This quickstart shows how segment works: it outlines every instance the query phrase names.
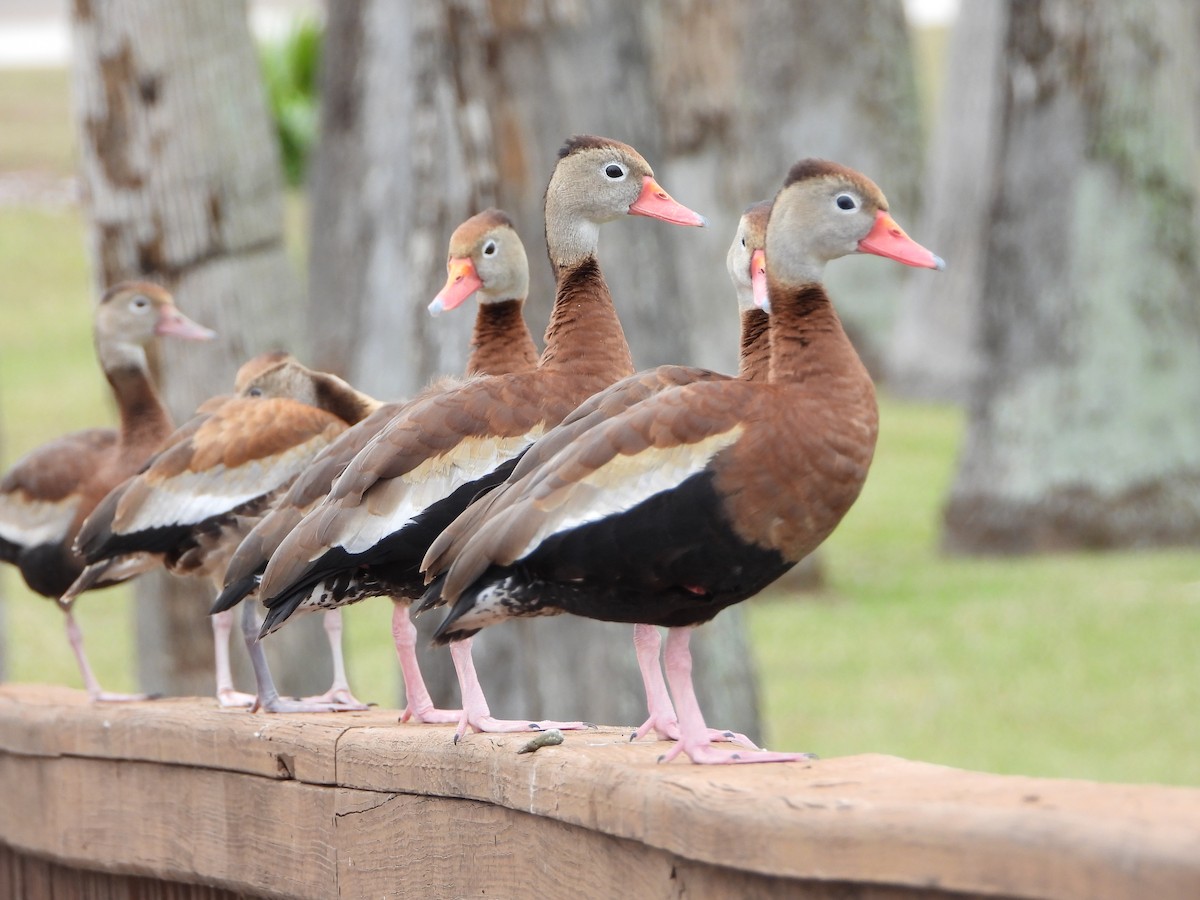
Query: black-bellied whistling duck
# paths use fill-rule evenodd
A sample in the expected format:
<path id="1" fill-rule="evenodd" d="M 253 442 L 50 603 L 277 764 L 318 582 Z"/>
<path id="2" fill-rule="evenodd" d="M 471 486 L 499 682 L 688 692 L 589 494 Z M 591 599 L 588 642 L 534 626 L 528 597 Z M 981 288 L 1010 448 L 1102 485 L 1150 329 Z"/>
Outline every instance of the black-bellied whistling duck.
<path id="1" fill-rule="evenodd" d="M 59 599 L 60 608 L 69 613 L 78 597 L 100 584 L 117 583 L 162 566 L 162 561 L 157 554 L 143 553 L 132 553 L 108 558 L 100 563 L 86 566 Z M 221 406 L 250 388 L 253 380 L 291 357 L 284 351 L 267 351 L 252 358 L 240 366 L 235 376 L 234 393 L 215 395 L 202 402 L 194 413 L 193 422 L 198 424 L 200 416 L 213 413 Z M 188 434 L 187 428 L 180 428 L 168 435 L 155 450 L 155 455 Z M 98 510 L 121 485 L 117 485 L 98 505 Z"/>
<path id="2" fill-rule="evenodd" d="M 84 560 L 71 549 L 82 522 L 109 490 L 135 472 L 173 428 L 171 419 L 150 377 L 146 348 L 160 335 L 190 340 L 210 340 L 215 333 L 183 316 L 166 290 L 149 282 L 129 281 L 114 285 L 102 297 L 94 313 L 94 342 L 97 355 L 116 401 L 120 419 L 119 429 L 91 429 L 67 434 L 24 455 L 0 481 L 0 560 L 15 564 L 32 591 L 57 600 L 84 568 Z M 118 700 L 126 697 L 102 690 L 87 661 L 80 632 L 71 612 L 66 610 L 66 630 L 87 690 L 93 700 Z M 95 585 L 101 587 L 117 583 L 124 577 L 113 577 Z"/>
<path id="3" fill-rule="evenodd" d="M 273 630 L 316 591 L 322 604 L 336 605 L 383 593 L 403 601 L 419 596 L 424 586 L 417 567 L 429 544 L 480 490 L 501 480 L 516 455 L 588 397 L 634 371 L 629 350 L 596 257 L 600 225 L 628 214 L 646 215 L 682 225 L 703 225 L 703 218 L 672 200 L 654 179 L 649 165 L 632 147 L 608 139 L 586 136 L 571 138 L 562 149 L 545 195 L 546 238 L 558 285 L 544 352 L 534 372 L 479 379 L 410 407 L 353 460 L 326 500 L 292 531 L 271 558 L 259 591 L 270 611 L 263 631 Z M 459 647 L 454 658 L 465 700 L 458 730 L 525 730 L 551 724 L 494 720 L 478 690 L 468 649 Z M 583 723 L 553 723 L 559 727 L 577 727 Z"/>
<path id="4" fill-rule="evenodd" d="M 591 429 L 506 492 L 452 560 L 441 560 L 440 595 L 452 608 L 434 635 L 438 642 L 459 641 L 504 618 L 569 612 L 598 619 L 669 627 L 664 663 L 679 718 L 680 739 L 664 759 L 683 753 L 697 763 L 797 760 L 804 755 L 715 748 L 695 697 L 691 679 L 690 631 L 725 607 L 752 596 L 817 547 L 835 527 L 858 496 L 874 452 L 878 420 L 873 384 L 844 332 L 821 282 L 826 262 L 854 252 L 876 253 L 914 266 L 941 268 L 942 261 L 907 237 L 890 216 L 884 195 L 866 177 L 833 163 L 806 159 L 793 167 L 774 202 L 767 230 L 766 261 L 771 313 L 768 381 L 704 381 L 664 392 Z"/>
<path id="5" fill-rule="evenodd" d="M 522 457 L 505 484 L 473 503 L 432 543 L 422 567 L 438 571 L 442 561 L 452 559 L 489 515 L 494 504 L 503 504 L 505 490 L 542 465 L 591 428 L 666 390 L 701 381 L 729 379 L 728 375 L 701 368 L 678 365 L 664 365 L 628 377 L 587 399 L 558 426 L 534 443 Z M 772 203 L 765 201 L 750 206 L 741 217 L 727 256 L 727 270 L 734 285 L 740 321 L 739 379 L 766 381 L 770 356 L 764 247 L 766 226 Z M 630 738 L 635 741 L 653 729 L 661 739 L 678 740 L 678 722 L 663 677 L 660 660 L 661 639 L 655 626 L 637 624 L 634 631 L 635 648 L 646 692 L 649 716 Z M 710 736 L 715 740 L 732 740 L 757 750 L 747 736 L 713 728 Z M 422 611 L 440 604 L 437 589 L 429 592 L 421 606 Z"/>
<path id="6" fill-rule="evenodd" d="M 379 405 L 332 374 L 314 372 L 289 358 L 258 374 L 239 394 L 182 425 L 138 474 L 113 490 L 96 508 L 80 530 L 76 546 L 89 564 L 79 580 L 130 554 L 156 554 L 168 570 L 176 574 L 207 578 L 221 586 L 229 557 L 254 523 L 313 457 L 343 431 Z M 234 691 L 229 664 L 228 643 L 232 613 L 213 618 L 218 699 L 222 706 L 252 706 L 256 697 Z M 258 689 L 258 702 L 265 711 L 311 711 L 364 707 L 360 704 L 291 702 L 279 698 L 259 646 L 250 648 Z"/>
<path id="7" fill-rule="evenodd" d="M 469 218 L 455 230 L 450 239 L 446 283 L 429 307 L 433 315 L 455 308 L 474 294 L 479 301 L 466 376 L 497 375 L 531 370 L 537 363 L 537 350 L 522 313 L 528 289 L 528 263 L 524 247 L 509 216 L 492 208 Z M 289 531 L 328 493 L 331 485 L 360 450 L 393 418 L 414 401 L 387 403 L 350 429 L 319 454 L 239 546 L 226 571 L 226 587 L 212 610 L 218 612 L 231 608 L 257 588 L 258 580 L 272 554 Z M 416 633 L 405 606 L 397 606 L 394 614 L 393 633 L 406 686 L 407 714 L 419 721 L 431 721 L 437 717 L 416 658 Z M 418 399 L 451 389 L 459 383 L 443 378 L 421 394 Z M 326 627 L 340 622 L 340 607 L 326 610 Z M 336 683 L 329 699 L 338 699 Z"/>

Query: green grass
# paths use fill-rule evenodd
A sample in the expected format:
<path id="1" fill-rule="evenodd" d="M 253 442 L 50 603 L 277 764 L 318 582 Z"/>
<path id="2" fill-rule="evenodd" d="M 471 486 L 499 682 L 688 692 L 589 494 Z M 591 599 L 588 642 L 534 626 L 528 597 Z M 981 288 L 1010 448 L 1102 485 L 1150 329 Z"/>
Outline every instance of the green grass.
<path id="1" fill-rule="evenodd" d="M 95 362 L 91 341 L 91 290 L 84 249 L 84 228 L 78 211 L 47 211 L 25 208 L 0 208 L 0 271 L 5 273 L 5 287 L 0 304 L 0 426 L 3 430 L 2 463 L 4 470 L 25 452 L 62 433 L 89 426 L 113 424 L 114 414 L 106 385 Z M 7 600 L 8 666 L 10 678 L 82 685 L 63 633 L 62 616 L 52 603 L 28 591 L 14 569 L 0 566 L 0 589 Z M 119 587 L 96 595 L 79 604 L 78 620 L 88 642 L 89 655 L 105 686 L 114 690 L 134 690 L 131 593 Z"/>
<path id="2" fill-rule="evenodd" d="M 1191 712 L 1200 706 L 1200 658 L 1193 649 L 1200 626 L 1200 596 L 1195 555 L 1187 552 L 1131 553 L 978 560 L 940 558 L 936 551 L 940 498 L 945 495 L 962 427 L 962 415 L 951 409 L 885 401 L 880 446 L 865 493 L 826 546 L 829 587 L 818 596 L 763 599 L 751 605 L 752 641 L 759 658 L 771 747 L 808 749 L 823 755 L 880 752 L 988 771 L 1120 781 L 1200 784 L 1200 765 L 1187 750 L 1200 740 L 1200 724 Z"/>
<path id="3" fill-rule="evenodd" d="M 96 366 L 91 341 L 92 289 L 84 252 L 84 228 L 78 210 L 46 211 L 36 209 L 0 207 L 0 265 L 5 283 L 0 302 L 3 327 L 0 331 L 0 380 L 5 450 L 8 459 L 57 433 L 103 422 L 112 418 L 106 383 Z"/>
<path id="4" fill-rule="evenodd" d="M 38 69 L 34 70 L 4 70 L 0 81 L 0 171 L 36 170 L 59 176 L 71 175 L 74 171 L 74 141 L 70 116 L 69 79 L 67 70 Z"/>
<path id="5" fill-rule="evenodd" d="M 824 549 L 828 586 L 817 595 L 765 597 L 750 604 L 753 647 L 760 664 L 770 745 L 834 755 L 875 751 L 996 772 L 1200 785 L 1200 764 L 1191 750 L 1200 743 L 1200 656 L 1192 648 L 1200 628 L 1200 590 L 1194 553 L 1081 555 L 995 560 L 946 560 L 937 555 L 939 506 L 952 474 L 964 421 L 957 410 L 885 400 L 877 460 L 862 498 Z M 19 454 L 69 429 L 112 422 L 113 415 L 90 345 L 90 290 L 79 213 L 0 207 L 0 391 L 1 465 L 6 468 Z M 58 116 L 67 121 L 63 73 L 0 74 L 0 171 L 17 167 L 12 160 L 44 161 L 47 171 L 70 170 Z M 10 678 L 81 685 L 54 604 L 29 594 L 9 567 L 0 570 L 6 604 Z M 126 691 L 135 687 L 130 593 L 116 589 L 83 599 L 77 609 L 93 663 L 106 687 Z M 397 677 L 389 630 L 390 603 L 351 607 L 346 617 L 350 675 L 355 685 L 395 685 Z M 303 203 L 288 201 L 292 231 L 303 231 Z M 16 108 L 26 110 L 16 136 L 9 126 Z M 32 101 L 37 92 L 53 94 L 43 104 Z M 53 122 L 32 127 L 42 114 Z"/>

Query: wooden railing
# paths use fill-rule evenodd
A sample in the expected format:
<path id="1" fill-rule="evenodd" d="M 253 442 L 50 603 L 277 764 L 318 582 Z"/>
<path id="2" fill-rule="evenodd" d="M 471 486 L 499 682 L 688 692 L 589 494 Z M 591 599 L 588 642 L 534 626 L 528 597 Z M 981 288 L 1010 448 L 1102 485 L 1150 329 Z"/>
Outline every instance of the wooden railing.
<path id="1" fill-rule="evenodd" d="M 40 686 L 0 686 L 0 896 L 31 900 L 66 896 L 220 898 L 249 895 L 300 898 L 436 897 L 803 898 L 861 897 L 876 900 L 922 897 L 1093 898 L 1200 898 L 1200 790 L 994 776 L 876 755 L 784 765 L 719 767 L 656 763 L 664 744 L 628 744 L 628 729 L 605 728 L 567 736 L 563 744 L 518 755 L 530 735 L 474 735 L 455 747 L 448 726 L 397 725 L 394 711 L 312 716 L 268 716 L 215 709 L 211 700 L 177 699 L 125 705 L 89 705 L 80 692 Z"/>

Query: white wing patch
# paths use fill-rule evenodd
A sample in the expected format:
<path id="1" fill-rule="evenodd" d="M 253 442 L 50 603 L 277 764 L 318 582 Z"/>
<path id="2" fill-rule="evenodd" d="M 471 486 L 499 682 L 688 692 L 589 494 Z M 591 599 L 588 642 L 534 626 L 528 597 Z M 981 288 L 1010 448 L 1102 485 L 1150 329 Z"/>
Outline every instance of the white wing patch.
<path id="1" fill-rule="evenodd" d="M 80 498 L 73 495 L 56 502 L 42 501 L 22 501 L 11 495 L 0 496 L 0 538 L 20 546 L 30 547 L 59 542 L 65 537 L 78 510 Z"/>
<path id="2" fill-rule="evenodd" d="M 337 543 L 350 553 L 362 553 L 401 529 L 429 506 L 446 497 L 458 488 L 485 475 L 519 453 L 541 435 L 543 429 L 540 425 L 524 435 L 510 438 L 466 438 L 446 453 L 426 460 L 402 476 L 375 484 L 368 490 L 361 505 L 347 517 L 347 525 L 358 527 L 342 536 Z"/>
<path id="3" fill-rule="evenodd" d="M 513 556 L 514 560 L 524 558 L 549 537 L 629 510 L 653 496 L 676 487 L 705 468 L 711 459 L 742 436 L 743 426 L 739 424 L 728 430 L 694 443 L 665 448 L 649 448 L 630 455 L 619 455 L 573 484 L 561 504 L 546 515 L 542 525 L 523 548 Z"/>
<path id="4" fill-rule="evenodd" d="M 127 501 L 134 493 L 129 491 L 119 505 L 113 524 L 113 532 L 128 534 L 144 530 L 175 525 L 195 525 L 212 517 L 225 514 L 247 502 L 271 492 L 295 478 L 311 461 L 314 455 L 330 442 L 324 438 L 316 438 L 263 460 L 254 460 L 230 469 L 221 464 L 203 472 L 184 472 L 152 485 L 132 509 Z"/>

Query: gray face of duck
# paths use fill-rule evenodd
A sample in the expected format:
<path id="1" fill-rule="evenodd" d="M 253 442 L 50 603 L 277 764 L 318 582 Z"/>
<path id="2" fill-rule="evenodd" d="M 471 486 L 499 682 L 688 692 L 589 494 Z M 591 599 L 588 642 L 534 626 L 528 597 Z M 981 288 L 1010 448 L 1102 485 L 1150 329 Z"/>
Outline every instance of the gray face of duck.
<path id="1" fill-rule="evenodd" d="M 552 263 L 562 265 L 577 262 L 591 254 L 597 243 L 599 225 L 627 215 L 641 215 L 680 225 L 705 226 L 704 217 L 678 203 L 659 185 L 648 162 L 632 147 L 614 140 L 590 136 L 578 136 L 568 141 L 562 151 L 546 192 L 545 203 L 546 227 Z"/>
<path id="2" fill-rule="evenodd" d="M 789 283 L 816 283 L 821 281 L 825 263 L 853 253 L 868 253 L 892 259 L 911 266 L 943 269 L 944 261 L 909 238 L 890 215 L 886 198 L 877 186 L 863 175 L 840 165 L 821 160 L 804 160 L 794 166 L 773 207 L 766 246 L 767 270 L 773 278 L 782 276 Z"/>
<path id="3" fill-rule="evenodd" d="M 512 300 L 524 300 L 528 293 L 529 273 L 526 251 L 509 217 L 501 211 L 492 209 L 472 217 L 457 228 L 451 237 L 447 263 L 447 282 L 429 306 L 429 313 L 434 316 L 455 308 L 474 295 L 481 304 L 497 303 Z"/>
<path id="4" fill-rule="evenodd" d="M 727 271 L 734 285 L 740 312 L 759 308 L 770 311 L 766 285 L 765 248 L 766 228 L 772 205 L 771 201 L 762 201 L 749 206 L 740 218 L 735 236 L 727 254 Z"/>
<path id="5" fill-rule="evenodd" d="M 160 286 L 149 282 L 122 282 L 112 287 L 103 295 L 95 312 L 94 337 L 97 353 L 105 369 L 110 370 L 125 365 L 145 367 L 145 350 L 157 337 L 170 337 L 185 340 L 209 340 L 215 337 L 215 332 L 196 323 L 179 310 L 170 293 Z"/>

